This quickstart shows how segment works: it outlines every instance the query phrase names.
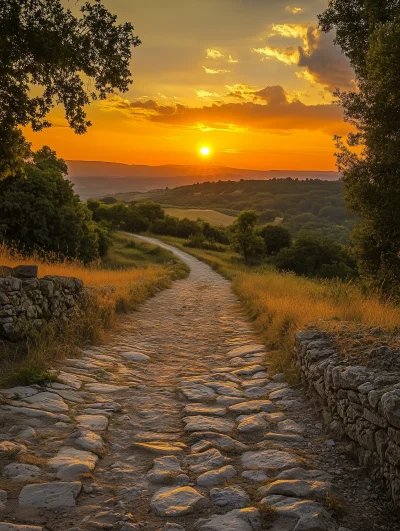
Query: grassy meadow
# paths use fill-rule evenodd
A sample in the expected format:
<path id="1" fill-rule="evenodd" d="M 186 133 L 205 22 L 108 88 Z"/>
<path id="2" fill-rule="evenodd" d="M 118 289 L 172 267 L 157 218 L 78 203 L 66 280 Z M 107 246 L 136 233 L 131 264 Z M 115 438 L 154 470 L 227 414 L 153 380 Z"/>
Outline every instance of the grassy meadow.
<path id="1" fill-rule="evenodd" d="M 257 330 L 273 353 L 271 357 L 275 370 L 285 372 L 294 378 L 295 373 L 291 364 L 291 356 L 296 332 L 304 329 L 310 324 L 316 324 L 321 328 L 330 330 L 334 322 L 341 321 L 357 323 L 371 327 L 379 327 L 392 333 L 400 328 L 400 308 L 382 300 L 378 295 L 364 293 L 360 286 L 352 282 L 342 282 L 338 280 L 314 280 L 287 273 L 279 273 L 271 266 L 262 266 L 250 268 L 246 267 L 239 255 L 229 250 L 222 252 L 188 248 L 183 245 L 186 240 L 162 236 L 163 241 L 172 244 L 210 264 L 212 268 L 231 280 L 233 288 Z"/>
<path id="2" fill-rule="evenodd" d="M 169 207 L 164 209 L 168 215 L 176 217 L 180 219 L 187 218 L 194 221 L 201 219 L 213 225 L 226 227 L 234 223 L 236 219 L 236 217 L 224 214 L 215 210 L 207 209 L 183 208 L 171 208 Z"/>
<path id="3" fill-rule="evenodd" d="M 1 354 L 0 359 L 0 385 L 42 383 L 52 378 L 47 368 L 57 359 L 79 354 L 78 347 L 99 342 L 105 339 L 108 330 L 114 327 L 117 313 L 135 310 L 139 305 L 162 289 L 170 288 L 172 280 L 188 275 L 188 268 L 171 253 L 152 245 L 143 243 L 132 237 L 113 233 L 113 243 L 106 257 L 101 261 L 88 267 L 76 261 L 62 261 L 51 255 L 44 258 L 37 255 L 26 257 L 8 248 L 4 245 L 0 245 L 0 264 L 9 267 L 26 264 L 38 265 L 40 278 L 49 275 L 70 276 L 80 278 L 91 291 L 71 320 L 63 324 L 50 322 L 40 333 L 35 333 L 22 345 L 0 345 Z M 115 289 L 104 289 L 111 286 Z"/>

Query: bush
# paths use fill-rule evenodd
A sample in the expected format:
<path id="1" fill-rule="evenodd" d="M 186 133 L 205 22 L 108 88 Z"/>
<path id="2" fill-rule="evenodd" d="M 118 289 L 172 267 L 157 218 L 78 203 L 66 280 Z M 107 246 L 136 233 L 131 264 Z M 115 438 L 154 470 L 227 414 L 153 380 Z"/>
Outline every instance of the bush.
<path id="1" fill-rule="evenodd" d="M 290 247 L 292 239 L 290 233 L 288 229 L 282 226 L 274 225 L 269 225 L 264 227 L 258 231 L 259 236 L 261 236 L 264 241 L 265 249 L 265 254 L 269 256 L 277 254 L 281 249 Z"/>
<path id="2" fill-rule="evenodd" d="M 202 249 L 220 252 L 225 252 L 226 248 L 214 242 L 206 240 L 203 234 L 197 234 L 189 236 L 188 241 L 184 243 L 185 247 Z"/>
<path id="3" fill-rule="evenodd" d="M 289 248 L 281 250 L 276 257 L 276 266 L 279 271 L 291 271 L 303 276 L 325 278 L 338 278 L 345 279 L 353 277 L 356 275 L 355 263 L 346 248 L 327 238 L 320 238 L 312 234 L 306 233 L 302 233 L 297 239 L 293 245 Z"/>

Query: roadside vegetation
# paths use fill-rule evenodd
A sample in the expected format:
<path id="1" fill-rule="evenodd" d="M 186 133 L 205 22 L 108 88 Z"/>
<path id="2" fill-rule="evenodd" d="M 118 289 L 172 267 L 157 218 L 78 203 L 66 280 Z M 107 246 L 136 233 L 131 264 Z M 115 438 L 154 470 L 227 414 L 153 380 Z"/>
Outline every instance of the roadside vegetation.
<path id="1" fill-rule="evenodd" d="M 79 348 L 103 341 L 116 324 L 117 314 L 134 310 L 148 298 L 171 286 L 172 280 L 186 277 L 189 268 L 171 253 L 152 245 L 141 242 L 132 237 L 113 233 L 109 250 L 103 260 L 86 265 L 76 260 L 59 259 L 55 253 L 26 255 L 8 247 L 3 243 L 0 247 L 0 264 L 9 267 L 27 264 L 39 265 L 39 276 L 56 275 L 80 278 L 89 290 L 82 303 L 69 321 L 64 323 L 56 322 L 50 323 L 38 332 L 29 335 L 26 342 L 22 344 L 0 344 L 0 368 L 1 374 L 0 385 L 8 385 L 42 383 L 54 379 L 47 369 L 58 359 L 79 355 Z"/>

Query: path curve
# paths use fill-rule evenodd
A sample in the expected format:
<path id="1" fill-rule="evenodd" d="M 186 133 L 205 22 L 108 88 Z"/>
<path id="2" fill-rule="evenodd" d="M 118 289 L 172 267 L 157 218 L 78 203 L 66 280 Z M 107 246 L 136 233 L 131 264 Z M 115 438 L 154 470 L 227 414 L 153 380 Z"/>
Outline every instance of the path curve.
<path id="1" fill-rule="evenodd" d="M 26 530 L 82 531 L 102 529 L 148 531 L 262 531 L 267 528 L 273 531 L 339 531 L 328 502 L 333 499 L 332 489 L 343 469 L 324 440 L 322 429 L 300 391 L 291 389 L 282 376 L 268 372 L 268 356 L 246 319 L 228 282 L 204 263 L 178 249 L 152 238 L 139 236 L 143 240 L 170 250 L 190 266 L 190 275 L 146 302 L 138 312 L 122 317 L 120 325 L 106 344 L 83 351 L 80 359 L 65 360 L 57 372 L 59 381 L 44 388 L 33 386 L 0 391 L 3 404 L 0 408 L 1 433 L 0 456 L 3 464 L 0 500 L 3 522 L 13 522 L 16 527 L 0 524 L 0 531 Z M 364 516 L 353 512 L 346 520 L 357 524 L 353 531 L 366 528 Z M 365 514 L 370 523 L 379 520 L 372 503 Z M 316 468 L 316 449 L 327 451 Z M 357 488 L 367 492 L 367 484 L 357 480 Z M 368 529 L 391 529 L 380 526 Z M 352 477 L 344 482 L 351 485 Z"/>

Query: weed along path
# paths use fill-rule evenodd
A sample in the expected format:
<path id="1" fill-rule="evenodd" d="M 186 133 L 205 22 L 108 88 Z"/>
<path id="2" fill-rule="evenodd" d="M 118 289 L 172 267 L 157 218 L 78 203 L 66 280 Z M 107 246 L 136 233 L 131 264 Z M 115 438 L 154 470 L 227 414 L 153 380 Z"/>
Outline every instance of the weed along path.
<path id="1" fill-rule="evenodd" d="M 290 388 L 283 378 L 268 371 L 268 357 L 244 316 L 228 282 L 202 262 L 163 243 L 155 242 L 172 250 L 191 267 L 191 274 L 144 304 L 139 312 L 125 316 L 107 344 L 85 350 L 80 358 L 66 360 L 55 370 L 59 380 L 45 387 L 32 386 L 1 390 L 0 422 L 0 456 L 2 469 L 0 489 L 0 531 L 24 530 L 31 531 L 48 530 L 193 531 L 298 531 L 393 530 L 399 528 L 380 513 L 380 503 L 368 480 L 327 439 L 301 392 Z M 333 514 L 338 505 L 338 495 L 345 493 L 352 509 Z"/>

